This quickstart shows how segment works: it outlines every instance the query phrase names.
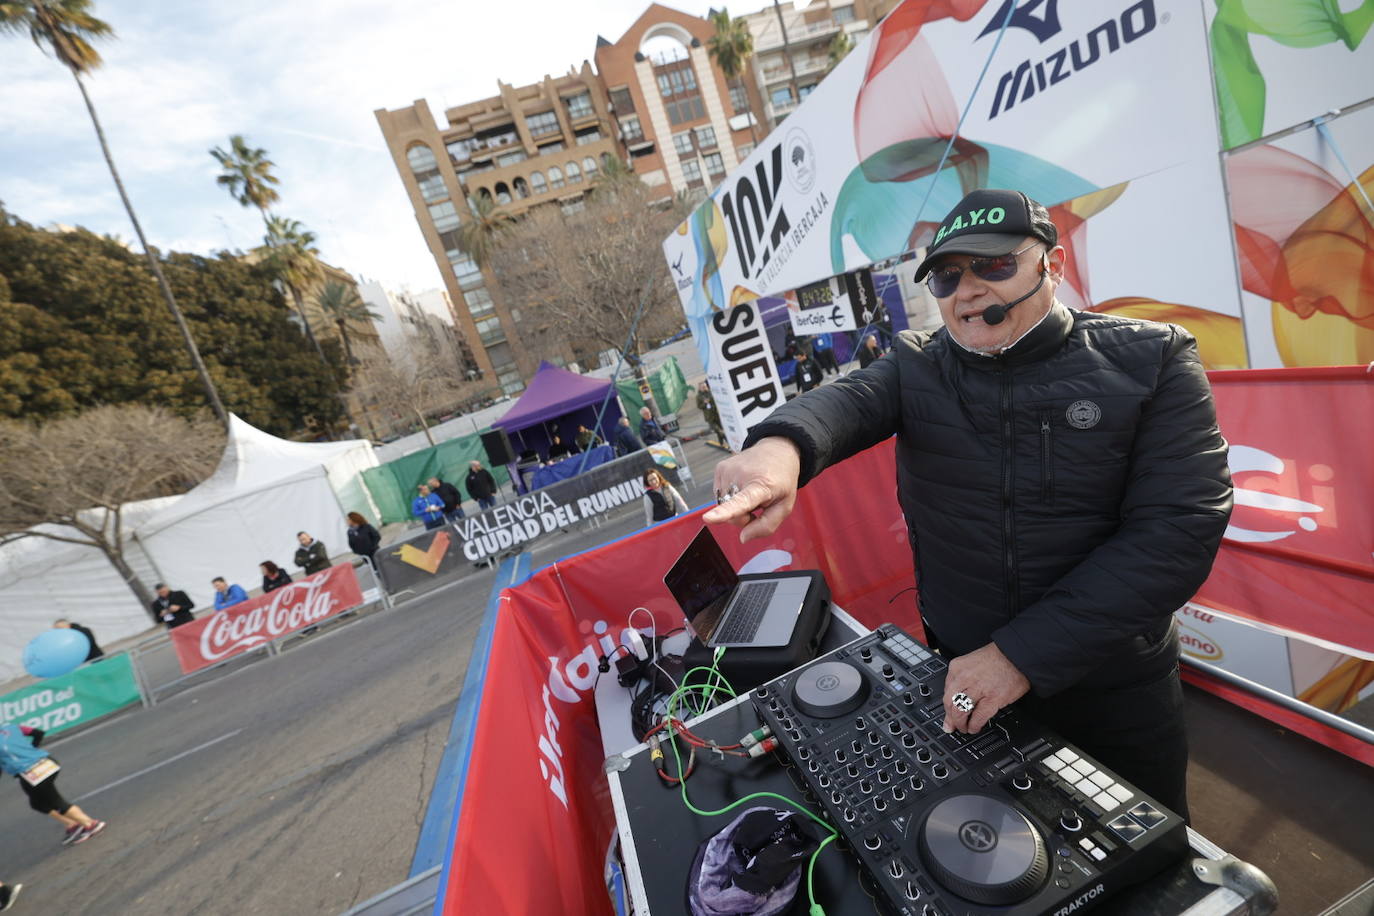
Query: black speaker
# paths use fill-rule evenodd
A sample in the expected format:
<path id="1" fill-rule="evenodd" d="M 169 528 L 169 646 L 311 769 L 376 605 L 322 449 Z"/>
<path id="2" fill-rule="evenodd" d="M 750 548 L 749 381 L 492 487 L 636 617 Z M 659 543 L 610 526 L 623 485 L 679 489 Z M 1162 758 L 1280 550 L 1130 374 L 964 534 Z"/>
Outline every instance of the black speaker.
<path id="1" fill-rule="evenodd" d="M 516 462 L 516 456 L 511 443 L 505 430 L 499 427 L 494 427 L 489 430 L 481 433 L 481 440 L 487 456 L 489 467 L 504 466 Z"/>

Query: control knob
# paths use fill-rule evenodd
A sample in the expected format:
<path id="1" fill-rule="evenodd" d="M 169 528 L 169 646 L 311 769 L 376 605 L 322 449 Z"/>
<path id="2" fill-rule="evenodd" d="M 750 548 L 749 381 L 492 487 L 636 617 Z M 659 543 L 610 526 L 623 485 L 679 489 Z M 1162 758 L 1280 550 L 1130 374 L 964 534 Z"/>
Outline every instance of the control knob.
<path id="1" fill-rule="evenodd" d="M 902 743 L 904 747 L 909 749 L 915 747 L 917 743 L 915 736 L 909 733 L 902 736 Z"/>
<path id="2" fill-rule="evenodd" d="M 918 686 L 918 691 L 921 696 L 927 698 L 931 696 L 932 690 L 929 684 L 923 682 Z"/>
<path id="3" fill-rule="evenodd" d="M 881 756 L 886 760 L 890 760 L 894 757 L 894 752 L 891 747 L 887 745 L 883 745 L 881 752 Z"/>
<path id="4" fill-rule="evenodd" d="M 872 648 L 865 646 L 860 651 L 861 658 L 865 661 L 871 661 L 872 657 Z"/>
<path id="5" fill-rule="evenodd" d="M 894 720 L 888 724 L 888 730 L 893 736 L 900 734 L 901 730 L 900 721 Z"/>
<path id="6" fill-rule="evenodd" d="M 1061 827 L 1069 832 L 1075 832 L 1081 830 L 1083 826 L 1082 820 L 1076 811 L 1072 808 L 1066 807 L 1061 810 L 1059 822 Z"/>
<path id="7" fill-rule="evenodd" d="M 905 693 L 902 698 L 905 705 L 911 706 L 915 705 L 915 700 L 914 696 L 910 693 Z"/>
<path id="8" fill-rule="evenodd" d="M 870 794 L 873 790 L 872 783 L 866 779 L 860 781 L 859 786 L 860 790 L 865 794 Z"/>
<path id="9" fill-rule="evenodd" d="M 922 747 L 916 751 L 916 759 L 922 763 L 929 763 L 932 758 L 932 753 L 928 747 Z"/>
<path id="10" fill-rule="evenodd" d="M 932 768 L 932 774 L 938 779 L 942 779 L 948 776 L 948 770 L 943 763 L 936 763 Z"/>
<path id="11" fill-rule="evenodd" d="M 895 766 L 895 771 L 900 775 L 905 775 L 909 769 L 909 765 L 903 760 L 898 760 Z"/>
<path id="12" fill-rule="evenodd" d="M 851 744 L 851 750 L 856 754 L 860 754 L 863 750 L 863 746 L 861 742 L 856 738 Z"/>
<path id="13" fill-rule="evenodd" d="M 854 723 L 855 728 L 859 731 L 863 731 L 867 726 L 867 725 L 863 717 L 857 717 Z"/>
<path id="14" fill-rule="evenodd" d="M 855 764 L 852 763 L 847 766 L 846 771 L 851 778 L 856 778 L 859 774 L 859 767 Z"/>
<path id="15" fill-rule="evenodd" d="M 884 770 L 880 770 L 877 775 L 877 779 L 880 784 L 887 785 L 891 780 L 891 776 Z"/>
<path id="16" fill-rule="evenodd" d="M 899 861 L 894 859 L 890 864 L 887 871 L 889 875 L 894 878 L 899 878 L 905 873 L 902 865 Z"/>
<path id="17" fill-rule="evenodd" d="M 881 845 L 881 838 L 876 834 L 872 834 L 864 839 L 864 844 L 867 849 L 872 850 L 877 850 Z"/>
<path id="18" fill-rule="evenodd" d="M 887 806 L 885 799 L 880 796 L 875 798 L 873 803 L 875 810 L 881 812 L 885 810 Z"/>
<path id="19" fill-rule="evenodd" d="M 885 679 L 890 681 L 895 678 L 895 672 L 892 665 L 889 663 L 884 663 L 881 670 L 882 674 Z"/>
<path id="20" fill-rule="evenodd" d="M 1030 777 L 1029 773 L 1023 771 L 1015 776 L 1012 781 L 1012 786 L 1019 791 L 1025 791 L 1030 789 L 1032 785 L 1032 781 Z"/>
<path id="21" fill-rule="evenodd" d="M 897 786 L 892 791 L 893 800 L 900 802 L 904 800 L 906 796 L 906 791 L 901 786 Z"/>
<path id="22" fill-rule="evenodd" d="M 873 769 L 876 765 L 876 761 L 872 755 L 864 755 L 863 762 L 866 768 Z"/>

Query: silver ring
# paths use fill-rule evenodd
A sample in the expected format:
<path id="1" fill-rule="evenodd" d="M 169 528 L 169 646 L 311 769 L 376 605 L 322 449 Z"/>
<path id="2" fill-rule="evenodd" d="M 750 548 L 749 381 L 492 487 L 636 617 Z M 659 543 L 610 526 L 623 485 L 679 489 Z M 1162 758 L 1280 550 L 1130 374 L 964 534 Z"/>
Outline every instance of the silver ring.
<path id="1" fill-rule="evenodd" d="M 958 692 L 952 698 L 952 705 L 957 709 L 963 712 L 968 713 L 972 712 L 976 705 L 976 701 L 971 698 L 964 692 Z"/>
<path id="2" fill-rule="evenodd" d="M 740 489 L 737 484 L 731 483 L 723 495 L 720 490 L 716 490 L 716 497 L 718 506 L 731 499 L 738 494 Z"/>

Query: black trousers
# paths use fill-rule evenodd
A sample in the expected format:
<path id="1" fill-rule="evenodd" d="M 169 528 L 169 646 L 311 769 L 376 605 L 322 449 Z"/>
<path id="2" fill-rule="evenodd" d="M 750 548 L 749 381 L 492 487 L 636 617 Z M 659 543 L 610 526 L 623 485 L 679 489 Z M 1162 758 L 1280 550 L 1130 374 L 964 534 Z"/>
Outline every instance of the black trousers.
<path id="1" fill-rule="evenodd" d="M 32 786 L 21 777 L 16 777 L 22 789 L 29 798 L 30 808 L 39 813 L 46 814 L 53 811 L 63 815 L 72 805 L 64 799 L 56 788 L 57 773 L 35 786 Z"/>
<path id="2" fill-rule="evenodd" d="M 1188 752 L 1181 683 L 1176 665 L 1167 676 L 1147 683 L 1115 688 L 1070 688 L 1046 699 L 1027 694 L 1015 706 L 1028 716 L 1055 731 L 1109 768 L 1187 819 L 1186 778 Z"/>

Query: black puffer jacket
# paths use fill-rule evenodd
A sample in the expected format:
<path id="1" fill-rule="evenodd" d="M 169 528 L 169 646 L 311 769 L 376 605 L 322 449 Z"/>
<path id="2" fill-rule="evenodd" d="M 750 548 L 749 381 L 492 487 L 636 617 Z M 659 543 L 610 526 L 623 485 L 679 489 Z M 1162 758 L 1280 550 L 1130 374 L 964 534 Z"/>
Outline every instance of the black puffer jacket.
<path id="1" fill-rule="evenodd" d="M 889 354 L 858 372 L 781 407 L 750 433 L 749 444 L 771 434 L 788 437 L 801 449 L 803 485 L 826 467 L 896 434 L 897 491 L 910 530 L 924 624 L 947 653 L 962 654 L 994 641 L 1043 697 L 1075 684 L 1107 688 L 1162 677 L 1176 662 L 1176 641 L 1169 639 L 1172 615 L 1206 580 L 1232 508 L 1226 443 L 1217 428 L 1211 392 L 1192 337 L 1176 326 L 1077 312 L 1056 304 L 1044 320 L 1002 356 L 990 358 L 964 351 L 942 329 L 932 334 L 903 332 Z"/>

